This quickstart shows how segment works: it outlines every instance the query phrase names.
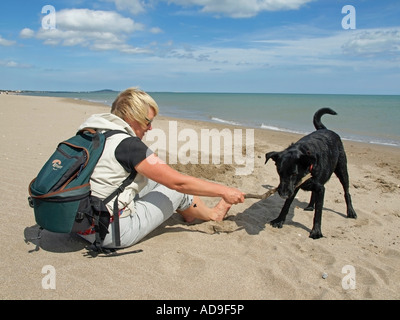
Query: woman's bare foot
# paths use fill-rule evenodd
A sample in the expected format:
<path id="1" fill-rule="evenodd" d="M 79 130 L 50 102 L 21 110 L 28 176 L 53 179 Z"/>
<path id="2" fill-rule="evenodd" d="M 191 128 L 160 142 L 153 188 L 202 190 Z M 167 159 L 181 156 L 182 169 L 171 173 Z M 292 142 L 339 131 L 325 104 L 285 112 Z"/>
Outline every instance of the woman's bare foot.
<path id="1" fill-rule="evenodd" d="M 222 221 L 225 217 L 232 205 L 230 204 L 229 204 L 222 199 L 220 201 L 212 210 L 214 213 L 214 214 L 210 219 L 214 221 Z"/>
<path id="2" fill-rule="evenodd" d="M 192 206 L 182 212 L 178 211 L 182 216 L 187 223 L 191 223 L 198 219 L 205 221 L 211 221 L 209 220 L 218 221 L 222 221 L 231 207 L 233 205 L 226 203 L 222 198 L 219 202 L 215 207 L 211 208 L 207 207 L 204 203 L 199 197 L 195 196 Z"/>

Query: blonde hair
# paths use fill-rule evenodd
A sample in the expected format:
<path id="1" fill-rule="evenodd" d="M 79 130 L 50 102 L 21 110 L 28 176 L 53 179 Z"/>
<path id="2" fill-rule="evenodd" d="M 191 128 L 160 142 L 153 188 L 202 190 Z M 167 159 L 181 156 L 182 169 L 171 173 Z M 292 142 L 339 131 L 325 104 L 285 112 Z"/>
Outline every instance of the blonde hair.
<path id="1" fill-rule="evenodd" d="M 131 121 L 135 120 L 144 126 L 147 125 L 147 117 L 149 108 L 153 108 L 156 117 L 157 113 L 158 115 L 159 109 L 157 104 L 152 97 L 145 92 L 137 88 L 129 88 L 120 93 L 115 100 L 112 105 L 111 109 L 111 113 L 117 116 L 126 121 Z"/>

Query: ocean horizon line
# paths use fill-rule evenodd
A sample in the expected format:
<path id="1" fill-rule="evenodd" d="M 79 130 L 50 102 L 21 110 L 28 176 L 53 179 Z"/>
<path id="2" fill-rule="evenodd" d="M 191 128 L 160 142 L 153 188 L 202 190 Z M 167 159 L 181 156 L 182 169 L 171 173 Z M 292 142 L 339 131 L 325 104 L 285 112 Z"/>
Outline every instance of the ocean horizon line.
<path id="1" fill-rule="evenodd" d="M 327 95 L 350 96 L 400 96 L 400 94 L 368 93 L 322 93 L 300 92 L 245 92 L 231 91 L 233 92 L 225 91 L 168 91 L 160 90 L 162 91 L 152 90 L 143 90 L 149 93 L 155 93 L 188 94 L 238 94 L 271 95 Z M 0 92 L 30 93 L 69 93 L 67 94 L 76 93 L 82 94 L 89 93 L 103 93 L 109 92 L 118 93 L 124 90 L 105 89 L 93 90 L 81 90 L 77 91 L 71 90 L 34 90 L 24 89 L 14 90 L 0 89 Z M 142 90 L 142 88 L 136 87 Z"/>

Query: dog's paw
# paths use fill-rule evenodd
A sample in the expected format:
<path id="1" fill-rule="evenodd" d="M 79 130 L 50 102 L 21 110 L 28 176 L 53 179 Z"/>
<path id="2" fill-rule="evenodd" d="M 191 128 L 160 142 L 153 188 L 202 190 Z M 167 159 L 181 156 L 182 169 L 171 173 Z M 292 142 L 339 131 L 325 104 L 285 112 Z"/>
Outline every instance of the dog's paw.
<path id="1" fill-rule="evenodd" d="M 272 227 L 277 228 L 282 228 L 283 226 L 284 221 L 279 219 L 276 219 L 272 221 L 271 220 L 270 224 Z"/>
<path id="2" fill-rule="evenodd" d="M 304 211 L 314 211 L 314 206 L 306 206 L 308 207 L 304 208 Z"/>
<path id="3" fill-rule="evenodd" d="M 323 237 L 322 232 L 319 230 L 315 230 L 313 229 L 310 233 L 309 237 L 313 239 L 318 239 Z"/>
<path id="4" fill-rule="evenodd" d="M 357 215 L 355 211 L 353 210 L 348 210 L 347 213 L 347 218 L 349 218 L 356 219 L 357 217 Z"/>

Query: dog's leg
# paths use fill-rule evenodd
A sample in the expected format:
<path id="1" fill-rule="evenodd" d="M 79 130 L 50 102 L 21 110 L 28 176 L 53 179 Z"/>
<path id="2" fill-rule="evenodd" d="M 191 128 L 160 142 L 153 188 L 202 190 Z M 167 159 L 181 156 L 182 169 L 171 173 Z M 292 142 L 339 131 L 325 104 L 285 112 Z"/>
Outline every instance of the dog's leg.
<path id="1" fill-rule="evenodd" d="M 271 226 L 272 226 L 275 228 L 282 228 L 283 224 L 284 223 L 289 210 L 292 203 L 299 189 L 298 187 L 294 192 L 292 196 L 286 200 L 278 217 L 270 222 Z"/>
<path id="2" fill-rule="evenodd" d="M 310 201 L 307 207 L 303 209 L 306 211 L 312 211 L 314 210 L 315 200 L 315 195 L 313 191 L 311 194 Z"/>
<path id="3" fill-rule="evenodd" d="M 335 173 L 342 185 L 344 190 L 344 195 L 346 203 L 347 209 L 347 217 L 350 218 L 356 219 L 357 215 L 352 205 L 351 194 L 350 196 L 349 189 L 349 179 L 347 167 L 347 162 L 346 157 L 345 155 L 340 158 L 337 166 L 335 170 Z"/>
<path id="4" fill-rule="evenodd" d="M 322 211 L 324 201 L 325 187 L 322 185 L 320 185 L 312 192 L 315 193 L 315 210 L 313 223 L 313 227 L 310 233 L 309 237 L 313 239 L 318 239 L 322 237 L 323 237 L 321 229 Z"/>

